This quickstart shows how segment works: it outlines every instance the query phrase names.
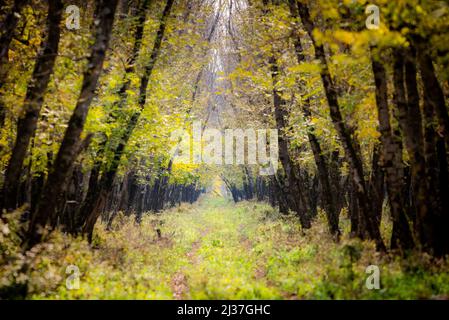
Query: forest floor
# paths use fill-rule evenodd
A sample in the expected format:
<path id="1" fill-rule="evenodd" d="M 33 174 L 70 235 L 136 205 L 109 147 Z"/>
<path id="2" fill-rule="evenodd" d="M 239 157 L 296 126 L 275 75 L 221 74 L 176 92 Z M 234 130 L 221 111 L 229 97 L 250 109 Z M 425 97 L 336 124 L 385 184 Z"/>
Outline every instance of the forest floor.
<path id="1" fill-rule="evenodd" d="M 182 205 L 159 214 L 150 214 L 145 216 L 140 226 L 135 223 L 133 218 L 119 215 L 114 224 L 114 231 L 106 232 L 102 224 L 98 224 L 93 249 L 82 239 L 75 240 L 56 232 L 51 240 L 34 250 L 31 256 L 21 257 L 17 255 L 17 261 L 3 268 L 4 273 L 0 278 L 4 295 L 9 280 L 9 289 L 17 287 L 19 283 L 27 283 L 26 297 L 37 299 L 260 299 L 312 299 L 429 298 L 444 299 L 449 297 L 449 273 L 448 262 L 442 261 L 436 262 L 425 256 L 416 255 L 404 260 L 393 256 L 376 254 L 372 243 L 349 239 L 345 234 L 339 244 L 334 243 L 328 235 L 323 216 L 319 216 L 310 230 L 302 232 L 295 216 L 282 216 L 266 203 L 250 202 L 233 203 L 221 197 L 208 195 L 193 205 Z M 369 290 L 366 286 L 366 268 L 370 265 L 378 265 L 380 272 L 380 289 Z M 341 227 L 346 234 L 347 221 L 343 216 Z M 79 273 L 73 271 L 73 265 Z"/>

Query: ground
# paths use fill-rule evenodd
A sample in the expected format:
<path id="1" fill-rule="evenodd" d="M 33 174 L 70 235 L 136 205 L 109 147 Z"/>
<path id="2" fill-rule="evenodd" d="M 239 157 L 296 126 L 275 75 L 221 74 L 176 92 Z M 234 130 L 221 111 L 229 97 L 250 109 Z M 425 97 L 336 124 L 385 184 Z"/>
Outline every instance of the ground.
<path id="1" fill-rule="evenodd" d="M 373 244 L 350 239 L 345 235 L 337 245 L 328 235 L 324 219 L 320 214 L 310 230 L 302 231 L 295 216 L 282 216 L 268 204 L 255 202 L 242 202 L 237 204 L 217 195 L 206 195 L 197 204 L 180 206 L 157 214 L 147 214 L 141 225 L 137 225 L 131 216 L 119 215 L 114 224 L 114 230 L 107 232 L 102 224 L 97 225 L 93 248 L 81 239 L 75 240 L 56 232 L 50 241 L 36 248 L 30 256 L 22 257 L 17 253 L 17 261 L 4 268 L 5 272 L 0 279 L 4 288 L 15 288 L 20 283 L 26 283 L 28 289 L 24 296 L 35 299 L 97 298 L 116 299 L 317 299 L 374 298 L 446 298 L 449 294 L 449 270 L 447 262 L 432 263 L 427 256 L 415 255 L 402 261 L 393 255 L 383 255 L 375 252 Z M 380 289 L 369 290 L 366 286 L 366 268 L 370 265 L 377 265 L 380 271 Z M 345 232 L 347 221 L 343 215 L 341 226 Z"/>

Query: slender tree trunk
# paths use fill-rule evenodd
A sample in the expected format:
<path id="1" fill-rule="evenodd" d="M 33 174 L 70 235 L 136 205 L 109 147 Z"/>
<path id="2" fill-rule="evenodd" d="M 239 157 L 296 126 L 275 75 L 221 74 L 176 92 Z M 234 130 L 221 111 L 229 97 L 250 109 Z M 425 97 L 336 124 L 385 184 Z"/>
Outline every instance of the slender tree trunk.
<path id="1" fill-rule="evenodd" d="M 98 0 L 96 8 L 94 26 L 95 34 L 94 36 L 95 40 L 92 46 L 88 64 L 83 76 L 83 82 L 81 91 L 74 111 L 72 115 L 67 128 L 59 151 L 46 183 L 37 209 L 32 218 L 29 229 L 30 237 L 30 246 L 40 241 L 41 236 L 38 231 L 39 227 L 45 228 L 48 218 L 54 221 L 57 213 L 56 211 L 55 198 L 57 203 L 66 190 L 68 176 L 67 175 L 71 170 L 80 146 L 80 139 L 89 107 L 94 96 L 107 51 L 112 30 L 115 12 L 118 0 Z"/>
<path id="2" fill-rule="evenodd" d="M 15 33 L 17 25 L 21 16 L 20 15 L 22 9 L 28 2 L 28 0 L 15 0 L 12 8 L 10 12 L 6 16 L 5 20 L 0 24 L 1 29 L 0 40 L 0 68 L 1 72 L 7 71 L 6 70 L 5 66 L 8 62 L 8 53 L 10 45 Z M 5 79 L 6 78 L 1 77 L 0 86 Z"/>
<path id="3" fill-rule="evenodd" d="M 298 0 L 297 2 L 300 18 L 315 48 L 315 56 L 321 63 L 321 70 L 320 72 L 330 111 L 331 118 L 342 144 L 345 151 L 346 157 L 353 172 L 354 184 L 355 182 L 359 205 L 362 210 L 362 213 L 367 225 L 370 238 L 374 240 L 379 250 L 385 250 L 385 246 L 382 240 L 379 229 L 374 218 L 371 206 L 371 200 L 369 197 L 364 177 L 362 162 L 360 157 L 356 151 L 353 140 L 343 120 L 338 102 L 337 91 L 332 80 L 329 70 L 323 45 L 318 44 L 313 33 L 314 26 L 310 17 L 309 11 L 307 6 Z"/>
<path id="4" fill-rule="evenodd" d="M 347 181 L 348 177 L 343 177 L 340 171 L 340 169 L 342 166 L 343 159 L 340 156 L 338 150 L 334 150 L 331 154 L 329 158 L 328 168 L 329 170 L 329 174 L 331 185 L 331 192 L 333 193 L 335 202 L 336 212 L 340 212 L 347 204 L 347 199 L 344 193 L 348 190 L 346 179 Z"/>
<path id="5" fill-rule="evenodd" d="M 430 205 L 428 195 L 432 192 L 429 188 L 426 176 L 426 164 L 424 154 L 424 142 L 422 117 L 420 109 L 420 102 L 417 81 L 417 76 L 415 54 L 414 48 L 412 47 L 404 53 L 401 51 L 396 51 L 395 73 L 401 72 L 403 61 L 405 61 L 405 78 L 406 96 L 407 104 L 398 104 L 398 121 L 405 139 L 405 145 L 410 158 L 411 166 L 411 183 L 413 190 L 413 204 L 416 208 L 416 216 L 414 220 L 414 225 L 415 233 L 419 234 L 418 225 L 416 219 L 425 220 L 429 213 Z M 400 86 L 400 84 L 395 82 L 395 86 Z"/>
<path id="6" fill-rule="evenodd" d="M 120 141 L 114 152 L 112 163 L 102 177 L 100 184 L 101 191 L 97 203 L 94 207 L 95 209 L 88 214 L 86 222 L 83 228 L 83 233 L 87 235 L 89 239 L 91 239 L 94 226 L 100 213 L 98 209 L 102 207 L 100 204 L 107 196 L 111 190 L 117 172 L 119 167 L 122 155 L 127 143 L 131 136 L 133 131 L 136 126 L 141 113 L 145 107 L 148 83 L 160 52 L 168 18 L 169 17 L 174 0 L 167 0 L 156 36 L 151 55 L 149 60 L 145 66 L 144 72 L 141 81 L 138 100 L 139 110 L 133 113 L 119 141 Z"/>
<path id="7" fill-rule="evenodd" d="M 127 64 L 125 71 L 124 81 L 121 86 L 118 92 L 120 99 L 118 103 L 118 107 L 121 111 L 127 101 L 127 91 L 129 90 L 131 83 L 131 79 L 130 75 L 135 73 L 137 59 L 139 55 L 141 48 L 144 30 L 145 25 L 146 15 L 152 0 L 142 0 L 141 4 L 138 10 L 137 20 L 138 19 L 136 28 L 134 36 L 134 43 L 130 59 Z"/>
<path id="8" fill-rule="evenodd" d="M 387 74 L 383 65 L 379 58 L 375 57 L 372 49 L 372 67 L 375 81 L 376 91 L 376 102 L 378 113 L 379 127 L 382 152 L 381 163 L 386 175 L 387 189 L 390 205 L 391 214 L 393 222 L 393 230 L 391 247 L 403 250 L 411 249 L 414 245 L 406 215 L 407 206 L 404 197 L 404 171 L 402 161 L 402 145 L 398 137 L 393 136 L 390 120 L 390 114 L 388 104 Z M 395 97 L 396 104 L 405 104 L 405 94 L 403 84 L 403 79 L 400 79 L 401 87 L 396 86 Z"/>
<path id="9" fill-rule="evenodd" d="M 336 208 L 336 202 L 331 189 L 330 176 L 326 158 L 323 153 L 318 139 L 313 132 L 313 128 L 309 127 L 307 132 L 308 138 L 314 157 L 322 190 L 322 197 L 330 232 L 334 236 L 338 239 L 340 235 L 339 225 L 339 214 Z M 305 62 L 305 58 L 300 38 L 298 34 L 295 34 L 293 39 L 295 48 L 296 57 L 299 64 Z M 304 99 L 303 108 L 303 114 L 306 121 L 310 122 L 311 118 L 311 108 L 309 99 Z M 295 0 L 289 0 L 289 6 L 291 15 L 297 20 L 299 19 L 299 15 L 296 6 Z M 300 88 L 304 87 L 304 83 L 299 83 Z"/>
<path id="10" fill-rule="evenodd" d="M 428 105 L 431 105 L 437 117 L 439 126 L 437 130 L 438 134 L 445 138 L 446 148 L 449 148 L 449 117 L 446 105 L 443 91 L 436 75 L 432 60 L 427 51 L 426 44 L 422 40 L 418 40 L 416 45 L 417 51 L 417 59 L 423 83 L 424 95 L 424 99 Z"/>
<path id="11" fill-rule="evenodd" d="M 45 29 L 46 38 L 43 42 L 37 57 L 32 76 L 29 82 L 23 108 L 23 111 L 18 121 L 16 140 L 9 163 L 7 167 L 3 189 L 3 209 L 12 210 L 16 208 L 18 195 L 17 193 L 24 160 L 26 155 L 30 140 L 33 137 L 36 130 L 40 112 L 44 99 L 44 95 L 47 89 L 54 66 L 57 54 L 60 37 L 60 25 L 63 6 L 61 0 L 50 0 L 48 3 L 48 10 L 46 30 Z"/>
<path id="12" fill-rule="evenodd" d="M 247 182 L 247 200 L 253 199 L 254 195 L 254 188 L 252 176 L 250 171 L 247 166 L 243 166 L 244 171 L 244 175 L 245 179 Z"/>
<path id="13" fill-rule="evenodd" d="M 282 96 L 282 92 L 277 86 L 280 72 L 277 59 L 275 56 L 275 48 L 272 48 L 272 52 L 269 58 L 269 64 L 273 88 L 272 90 L 273 98 L 274 114 L 278 131 L 279 160 L 281 161 L 283 171 L 280 171 L 280 176 L 276 177 L 280 190 L 280 195 L 284 201 L 280 201 L 280 211 L 287 214 L 289 209 L 298 214 L 302 228 L 310 228 L 311 224 L 310 213 L 310 208 L 306 199 L 300 188 L 302 185 L 300 181 L 301 177 L 298 168 L 296 168 L 289 152 L 289 146 L 286 134 L 288 112 L 286 109 L 286 102 Z M 263 7 L 262 11 L 265 16 L 268 12 L 269 0 L 263 0 Z"/>
<path id="14" fill-rule="evenodd" d="M 359 221 L 361 217 L 357 197 L 356 188 L 352 178 L 351 176 L 348 182 L 348 214 L 350 219 L 351 225 L 350 237 L 357 237 L 361 239 L 365 239 L 365 231 L 363 227 L 362 221 Z"/>
<path id="15" fill-rule="evenodd" d="M 449 253 L 449 234 L 447 231 L 447 227 L 449 224 L 449 178 L 447 154 L 447 150 L 445 144 L 444 138 L 438 136 L 437 145 L 437 154 L 439 165 L 439 185 L 441 204 L 441 209 L 440 214 L 437 218 L 436 228 L 437 238 L 436 242 L 437 246 L 435 249 L 435 254 L 440 257 Z"/>
<path id="16" fill-rule="evenodd" d="M 278 64 L 275 57 L 271 55 L 270 60 L 271 73 L 273 85 L 274 109 L 277 128 L 279 132 L 278 136 L 279 154 L 279 159 L 282 165 L 285 177 L 281 182 L 281 189 L 287 200 L 287 203 L 290 209 L 298 214 L 303 228 L 310 228 L 311 224 L 310 225 L 309 209 L 302 200 L 304 200 L 302 192 L 298 187 L 299 184 L 293 167 L 294 165 L 290 156 L 288 142 L 285 131 L 286 129 L 286 118 L 288 114 L 286 110 L 286 103 L 276 85 L 279 74 Z"/>
<path id="17" fill-rule="evenodd" d="M 380 148 L 379 144 L 376 144 L 373 150 L 372 157 L 371 171 L 371 175 L 369 181 L 369 193 L 372 200 L 372 205 L 373 211 L 377 226 L 380 227 L 381 220 L 383 209 L 383 205 L 385 197 L 385 185 L 384 172 L 379 164 L 380 158 Z"/>
<path id="18" fill-rule="evenodd" d="M 127 93 L 131 84 L 131 79 L 130 75 L 136 71 L 136 63 L 140 52 L 143 36 L 146 17 L 148 9 L 151 3 L 151 0 L 143 0 L 140 4 L 137 14 L 137 23 L 134 38 L 134 43 L 130 59 L 125 69 L 124 80 L 118 92 L 120 99 L 116 106 L 112 108 L 118 108 L 118 110 L 122 110 L 127 100 Z M 95 206 L 95 202 L 99 199 L 102 188 L 101 182 L 97 181 L 94 189 L 89 188 L 88 196 L 80 209 L 80 213 L 79 228 L 82 228 L 87 218 L 91 213 Z M 95 163 L 94 168 L 97 175 L 97 180 L 99 177 L 99 171 L 103 163 L 106 150 L 107 141 L 107 137 L 104 137 L 105 140 L 97 155 L 96 163 Z M 109 113 L 109 121 L 114 120 L 114 113 L 113 111 Z"/>
<path id="19" fill-rule="evenodd" d="M 447 232 L 444 225 L 447 220 L 448 211 L 447 206 L 447 180 L 447 162 L 445 144 L 442 137 L 439 136 L 435 127 L 436 120 L 436 116 L 433 104 L 429 103 L 429 99 L 424 99 L 423 113 L 424 117 L 424 152 L 426 164 L 426 179 L 428 187 L 431 192 L 427 194 L 427 198 L 429 205 L 429 213 L 425 216 L 418 215 L 416 222 L 417 232 L 423 249 L 435 255 L 440 256 L 448 252 Z"/>
<path id="20" fill-rule="evenodd" d="M 8 67 L 7 67 L 9 60 L 8 54 L 11 42 L 14 37 L 15 31 L 20 18 L 20 14 L 23 8 L 28 2 L 28 0 L 15 0 L 13 6 L 11 10 L 6 16 L 4 21 L 0 25 L 0 89 L 2 88 L 5 83 L 8 73 Z M 0 96 L 0 128 L 4 125 L 6 114 L 6 108 Z"/>
<path id="21" fill-rule="evenodd" d="M 416 221 L 416 228 L 418 237 L 422 247 L 425 251 L 432 252 L 437 245 L 436 241 L 437 237 L 436 226 L 436 217 L 439 216 L 441 211 L 439 195 L 438 158 L 436 153 L 437 147 L 437 134 L 434 126 L 435 124 L 435 113 L 433 108 L 434 104 L 429 103 L 429 99 L 425 99 L 423 107 L 424 133 L 424 154 L 426 163 L 425 176 L 428 187 L 432 192 L 425 194 L 429 205 L 428 214 L 424 215 L 418 214 Z"/>
<path id="22" fill-rule="evenodd" d="M 424 247 L 430 248 L 435 255 L 442 255 L 449 252 L 449 244 L 447 232 L 440 227 L 449 221 L 448 192 L 449 179 L 448 174 L 449 126 L 449 117 L 444 95 L 442 88 L 437 78 L 431 57 L 428 52 L 427 44 L 421 39 L 416 40 L 417 55 L 417 59 L 422 80 L 424 101 L 424 109 L 426 124 L 425 133 L 425 140 L 427 144 L 425 147 L 426 163 L 428 172 L 429 190 L 435 191 L 435 195 L 431 196 L 432 216 L 427 218 L 427 222 L 421 221 L 425 224 L 428 223 L 432 224 L 433 239 L 423 235 L 426 230 L 421 230 L 424 240 Z M 435 129 L 433 125 L 433 119 L 437 120 L 438 125 Z"/>
<path id="23" fill-rule="evenodd" d="M 8 75 L 8 69 L 7 67 L 9 59 L 8 54 L 10 45 L 16 31 L 16 28 L 21 16 L 20 15 L 23 8 L 28 2 L 28 0 L 15 0 L 10 12 L 6 14 L 5 20 L 0 24 L 0 89 L 2 88 L 5 82 Z M 3 103 L 0 106 L 0 119 L 3 122 L 0 122 L 0 126 L 3 126 L 4 114 L 5 111 Z"/>

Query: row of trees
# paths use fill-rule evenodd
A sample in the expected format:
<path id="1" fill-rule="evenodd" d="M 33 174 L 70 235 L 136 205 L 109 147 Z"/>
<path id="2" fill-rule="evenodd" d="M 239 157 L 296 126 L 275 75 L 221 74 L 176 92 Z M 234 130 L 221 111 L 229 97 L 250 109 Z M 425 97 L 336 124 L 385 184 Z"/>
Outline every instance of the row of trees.
<path id="1" fill-rule="evenodd" d="M 263 0 L 248 2 L 245 11 L 236 10 L 236 15 L 230 24 L 229 48 L 236 67 L 228 74 L 232 84 L 227 92 L 232 104 L 240 106 L 239 117 L 244 124 L 257 122 L 279 128 L 279 161 L 282 165 L 271 184 L 281 211 L 298 213 L 303 228 L 309 228 L 319 206 L 325 211 L 331 235 L 339 239 L 339 216 L 342 208 L 347 208 L 353 236 L 373 240 L 379 250 L 398 249 L 403 252 L 416 247 L 439 256 L 449 252 L 449 237 L 446 230 L 449 225 L 448 191 L 448 111 L 447 107 L 448 71 L 448 5 L 442 2 L 426 1 L 389 2 L 344 1 Z M 375 30 L 365 28 L 365 21 L 370 18 L 364 11 L 369 4 L 377 4 L 381 22 Z M 389 245 L 381 236 L 380 226 L 383 213 L 390 217 L 393 227 Z M 240 184 L 239 191 L 245 193 L 245 186 Z M 249 110 L 251 119 L 243 111 Z"/>
<path id="2" fill-rule="evenodd" d="M 89 4 L 80 1 L 80 30 L 65 29 L 66 18 L 65 9 L 69 4 L 61 0 L 51 0 L 47 2 L 14 0 L 2 5 L 1 64 L 2 166 L 3 176 L 0 203 L 2 215 L 20 208 L 25 210 L 23 217 L 28 223 L 24 235 L 25 246 L 30 247 L 41 241 L 46 232 L 57 227 L 74 234 L 82 233 L 91 240 L 95 223 L 103 212 L 110 226 L 117 210 L 135 212 L 139 222 L 143 211 L 158 211 L 169 205 L 195 201 L 204 190 L 200 169 L 193 167 L 172 166 L 169 151 L 173 143 L 169 139 L 170 132 L 184 125 L 185 108 L 191 109 L 198 89 L 177 80 L 201 69 L 206 62 L 205 45 L 211 32 L 210 11 L 207 4 L 187 2 L 139 0 L 133 1 L 104 0 Z M 200 60 L 192 65 L 191 70 L 180 70 L 179 65 L 183 59 L 197 60 L 200 55 Z M 205 22 L 199 23 L 193 15 L 196 9 Z"/>
<path id="3" fill-rule="evenodd" d="M 82 13 L 80 30 L 67 30 L 64 26 L 66 2 L 55 0 L 47 2 L 13 0 L 2 4 L 0 54 L 0 119 L 2 123 L 0 146 L 2 177 L 1 214 L 28 205 L 26 244 L 30 246 L 42 240 L 42 228 L 62 226 L 68 232 L 85 234 L 91 239 L 95 223 L 101 215 L 111 222 L 118 210 L 136 211 L 138 222 L 144 210 L 158 210 L 181 201 L 195 201 L 217 172 L 206 166 L 175 163 L 170 151 L 176 142 L 169 139 L 175 129 L 187 129 L 192 120 L 201 115 L 206 126 L 268 128 L 278 128 L 279 169 L 274 176 L 259 176 L 257 167 L 245 165 L 221 170 L 221 175 L 235 201 L 256 198 L 278 206 L 282 213 L 295 212 L 304 228 L 309 228 L 320 207 L 326 215 L 330 232 L 336 240 L 340 237 L 339 219 L 341 212 L 348 212 L 353 236 L 373 240 L 379 250 L 396 249 L 402 252 L 418 248 L 439 256 L 449 252 L 449 237 L 445 231 L 449 223 L 448 111 L 447 107 L 449 46 L 449 8 L 445 2 L 416 0 L 404 2 L 375 1 L 381 22 L 374 30 L 365 28 L 367 1 L 281 0 L 242 1 L 238 0 L 182 1 L 169 0 L 97 1 L 93 4 L 78 4 Z M 393 226 L 388 245 L 380 232 L 382 217 L 390 217 Z"/>

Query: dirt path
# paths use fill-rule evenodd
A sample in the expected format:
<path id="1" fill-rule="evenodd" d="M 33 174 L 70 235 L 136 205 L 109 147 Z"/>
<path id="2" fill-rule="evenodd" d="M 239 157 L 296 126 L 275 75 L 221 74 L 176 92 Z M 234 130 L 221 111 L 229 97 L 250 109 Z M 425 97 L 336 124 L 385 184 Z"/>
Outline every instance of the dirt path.
<path id="1" fill-rule="evenodd" d="M 186 268 L 182 268 L 177 272 L 176 272 L 172 279 L 171 285 L 173 292 L 173 299 L 180 300 L 185 299 L 189 291 L 188 280 L 184 270 L 182 270 Z M 200 258 L 197 254 L 198 249 L 201 247 L 201 243 L 204 236 L 205 236 L 209 233 L 209 229 L 206 228 L 200 232 L 200 237 L 195 241 L 193 243 L 190 252 L 189 250 L 186 254 L 190 264 L 195 265 L 200 262 Z"/>
<path id="2" fill-rule="evenodd" d="M 173 291 L 173 298 L 177 300 L 179 300 L 183 299 L 188 290 L 188 287 L 186 277 L 184 273 L 180 271 L 178 271 L 173 277 L 171 286 Z"/>
<path id="3" fill-rule="evenodd" d="M 223 298 L 233 291 L 238 292 L 244 290 L 242 294 L 257 297 L 257 288 L 267 288 L 265 259 L 260 259 L 254 249 L 255 245 L 251 232 L 252 228 L 257 227 L 260 223 L 258 215 L 251 213 L 253 207 L 240 207 L 232 203 L 226 203 L 211 201 L 206 201 L 190 212 L 181 211 L 175 223 L 182 227 L 182 236 L 187 237 L 194 235 L 191 239 L 191 246 L 184 255 L 186 259 L 174 274 L 171 279 L 170 285 L 174 299 Z"/>

